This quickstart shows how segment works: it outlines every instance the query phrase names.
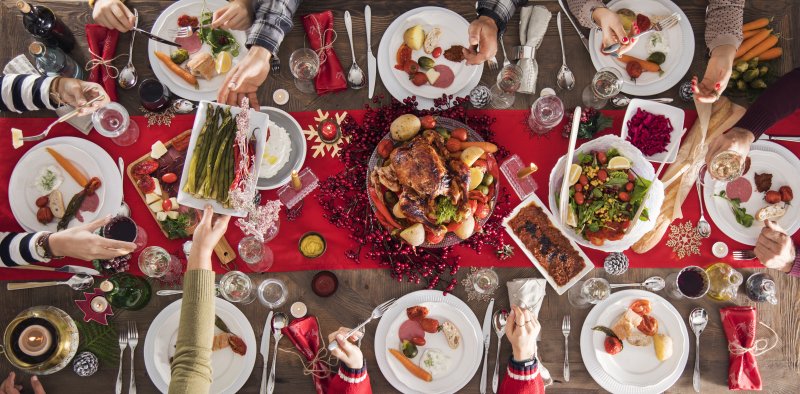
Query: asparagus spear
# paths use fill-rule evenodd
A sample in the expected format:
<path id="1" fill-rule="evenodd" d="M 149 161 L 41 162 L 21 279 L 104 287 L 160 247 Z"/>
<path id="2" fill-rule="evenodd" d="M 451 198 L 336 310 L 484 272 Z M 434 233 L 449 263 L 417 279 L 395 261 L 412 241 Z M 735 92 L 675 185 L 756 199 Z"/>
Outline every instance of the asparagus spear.
<path id="1" fill-rule="evenodd" d="M 194 168 L 197 173 L 195 181 L 195 192 L 198 194 L 202 193 L 201 187 L 203 183 L 204 176 L 206 175 L 206 165 L 205 165 L 208 152 L 212 145 L 212 143 L 218 132 L 218 126 L 222 111 L 218 108 L 209 105 L 209 114 L 206 123 L 209 127 L 208 132 L 202 142 L 202 148 L 198 154 L 198 161 L 196 167 Z"/>

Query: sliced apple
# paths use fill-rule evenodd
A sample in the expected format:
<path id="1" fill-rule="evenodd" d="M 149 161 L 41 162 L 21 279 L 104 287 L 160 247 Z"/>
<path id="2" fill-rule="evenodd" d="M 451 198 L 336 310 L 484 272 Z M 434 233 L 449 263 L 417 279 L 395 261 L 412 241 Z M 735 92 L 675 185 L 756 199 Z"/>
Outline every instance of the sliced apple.
<path id="1" fill-rule="evenodd" d="M 397 218 L 403 219 L 406 218 L 406 217 L 400 209 L 399 202 L 395 204 L 392 209 L 392 214 Z"/>
<path id="2" fill-rule="evenodd" d="M 464 240 L 468 238 L 473 234 L 475 227 L 475 222 L 474 217 L 470 215 L 466 217 L 458 228 L 454 232 L 460 239 Z"/>

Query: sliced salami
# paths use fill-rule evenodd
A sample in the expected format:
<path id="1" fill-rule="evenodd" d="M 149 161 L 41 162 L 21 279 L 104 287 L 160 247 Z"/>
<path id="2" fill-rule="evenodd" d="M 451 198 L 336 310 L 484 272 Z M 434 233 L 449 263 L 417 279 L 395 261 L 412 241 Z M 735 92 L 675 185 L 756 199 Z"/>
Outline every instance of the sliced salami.
<path id="1" fill-rule="evenodd" d="M 740 177 L 726 184 L 726 192 L 727 196 L 731 199 L 737 198 L 742 204 L 750 200 L 753 191 L 753 188 L 749 180 L 743 177 Z"/>
<path id="2" fill-rule="evenodd" d="M 434 66 L 434 70 L 440 73 L 439 77 L 433 85 L 434 86 L 440 88 L 448 88 L 453 82 L 455 77 L 453 72 L 451 68 L 446 65 L 440 65 L 442 64 Z"/>

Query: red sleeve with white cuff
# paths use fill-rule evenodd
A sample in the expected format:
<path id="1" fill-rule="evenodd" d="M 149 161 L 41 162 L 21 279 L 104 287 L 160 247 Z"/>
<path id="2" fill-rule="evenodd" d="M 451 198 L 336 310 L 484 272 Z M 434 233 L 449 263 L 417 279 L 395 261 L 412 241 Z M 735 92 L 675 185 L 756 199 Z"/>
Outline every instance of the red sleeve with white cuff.
<path id="1" fill-rule="evenodd" d="M 517 362 L 510 357 L 505 377 L 502 381 L 498 390 L 498 394 L 516 394 L 520 393 L 529 394 L 541 394 L 545 393 L 544 383 L 540 375 L 540 371 L 538 365 L 538 360 L 535 358 L 531 360 L 523 362 Z"/>
<path id="2" fill-rule="evenodd" d="M 360 369 L 356 370 L 350 368 L 343 364 L 340 364 L 338 373 L 331 378 L 328 388 L 328 393 L 333 394 L 372 394 L 371 385 L 369 377 L 366 368 L 366 364 Z"/>

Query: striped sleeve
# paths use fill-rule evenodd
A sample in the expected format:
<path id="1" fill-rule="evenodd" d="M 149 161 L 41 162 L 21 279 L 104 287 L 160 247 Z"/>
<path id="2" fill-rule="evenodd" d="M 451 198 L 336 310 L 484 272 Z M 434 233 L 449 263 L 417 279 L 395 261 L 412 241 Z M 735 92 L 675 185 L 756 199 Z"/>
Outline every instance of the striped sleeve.
<path id="1" fill-rule="evenodd" d="M 270 51 L 273 55 L 277 53 L 279 47 L 282 42 L 284 37 L 293 27 L 292 17 L 302 1 L 303 0 L 257 0 L 255 6 L 255 20 L 251 28 L 245 45 L 249 48 L 254 45 L 260 46 Z"/>
<path id="2" fill-rule="evenodd" d="M 10 111 L 18 113 L 43 109 L 48 109 L 53 110 L 57 107 L 51 102 L 49 92 L 54 77 L 45 77 L 37 75 L 8 74 L 6 75 L 0 75 L 0 112 Z"/>
<path id="3" fill-rule="evenodd" d="M 800 248 L 796 248 L 795 253 L 795 258 L 792 266 L 791 269 L 788 274 L 795 277 L 800 277 Z"/>
<path id="4" fill-rule="evenodd" d="M 44 233 L 22 233 L 0 232 L 0 267 L 11 267 L 36 263 L 48 262 L 49 260 L 41 259 L 35 249 L 36 240 Z"/>
<path id="5" fill-rule="evenodd" d="M 366 364 L 360 369 L 352 369 L 341 363 L 337 374 L 332 376 L 328 388 L 328 393 L 333 394 L 372 394 L 370 379 L 366 368 Z"/>
<path id="6" fill-rule="evenodd" d="M 515 12 L 517 7 L 524 6 L 529 1 L 525 0 L 479 0 L 477 4 L 477 12 L 479 16 L 486 16 L 492 18 L 495 22 L 500 33 L 505 31 L 507 22 L 511 19 Z"/>

